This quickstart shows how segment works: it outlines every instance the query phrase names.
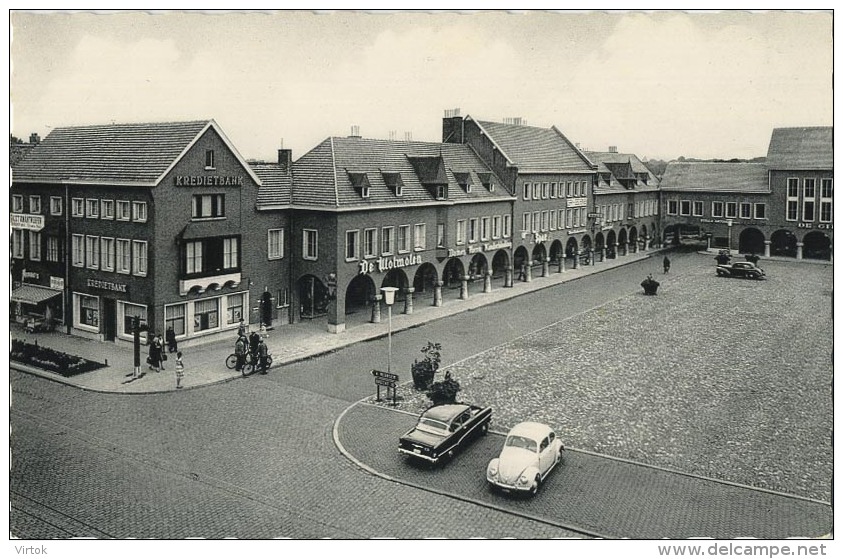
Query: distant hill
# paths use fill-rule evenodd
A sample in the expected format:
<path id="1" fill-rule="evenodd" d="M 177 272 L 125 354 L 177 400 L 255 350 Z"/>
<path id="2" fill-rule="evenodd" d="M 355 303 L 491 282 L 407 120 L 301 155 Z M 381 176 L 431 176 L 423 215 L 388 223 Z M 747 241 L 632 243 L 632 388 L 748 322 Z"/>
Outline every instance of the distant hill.
<path id="1" fill-rule="evenodd" d="M 731 163 L 763 163 L 766 161 L 766 157 L 757 157 L 750 159 L 741 159 L 737 158 L 727 159 L 706 159 L 688 158 L 681 156 L 676 159 L 676 161 L 687 162 L 708 162 Z M 650 159 L 642 161 L 652 173 L 658 177 L 661 177 L 664 173 L 666 166 L 670 162 L 658 159 Z"/>

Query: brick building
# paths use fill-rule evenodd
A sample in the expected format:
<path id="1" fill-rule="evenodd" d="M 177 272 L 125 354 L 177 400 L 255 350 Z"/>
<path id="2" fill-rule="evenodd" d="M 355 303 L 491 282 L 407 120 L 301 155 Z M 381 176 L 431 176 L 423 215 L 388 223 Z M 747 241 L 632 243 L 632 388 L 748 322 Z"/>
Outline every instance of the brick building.
<path id="1" fill-rule="evenodd" d="M 357 136 L 328 138 L 294 162 L 290 243 L 294 253 L 290 268 L 294 319 L 326 320 L 329 331 L 343 332 L 347 320 L 379 321 L 381 287 L 398 287 L 396 311 L 412 313 L 414 304 L 442 305 L 450 298 L 463 298 L 511 281 L 512 194 L 498 176 L 466 145 L 364 139 Z"/>
<path id="2" fill-rule="evenodd" d="M 76 335 L 117 342 L 130 339 L 132 317 L 139 316 L 156 333 L 172 327 L 180 340 L 191 341 L 236 328 L 241 316 L 254 324 L 272 320 L 271 294 L 283 289 L 289 278 L 288 259 L 274 259 L 267 254 L 269 231 L 285 227 L 283 217 L 255 212 L 261 181 L 213 120 L 190 122 L 86 126 L 55 129 L 14 168 L 11 195 L 13 318 L 20 321 L 28 314 L 46 314 Z"/>
<path id="3" fill-rule="evenodd" d="M 712 247 L 732 249 L 744 254 L 750 253 L 777 256 L 831 260 L 833 252 L 833 156 L 831 127 L 801 127 L 797 128 L 778 128 L 773 131 L 765 163 L 670 162 L 660 184 L 663 211 L 664 233 L 669 237 L 690 233 L 708 238 Z"/>

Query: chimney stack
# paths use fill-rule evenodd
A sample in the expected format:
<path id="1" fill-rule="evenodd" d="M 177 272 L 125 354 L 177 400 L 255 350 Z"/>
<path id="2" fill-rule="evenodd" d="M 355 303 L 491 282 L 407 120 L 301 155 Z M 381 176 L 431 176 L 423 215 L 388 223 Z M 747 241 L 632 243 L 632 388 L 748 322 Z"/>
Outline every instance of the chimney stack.
<path id="1" fill-rule="evenodd" d="M 396 141 L 397 133 L 395 130 L 390 130 L 389 133 L 389 141 Z"/>
<path id="2" fill-rule="evenodd" d="M 513 125 L 520 126 L 526 124 L 526 120 L 521 117 L 506 117 L 503 119 L 503 123 L 509 125 Z"/>
<path id="3" fill-rule="evenodd" d="M 30 136 L 29 141 L 30 144 L 36 145 L 40 143 L 40 136 L 36 133 L 32 132 Z"/>
<path id="4" fill-rule="evenodd" d="M 283 144 L 283 139 L 281 139 L 280 146 L 281 146 L 278 150 L 278 164 L 281 170 L 287 172 L 291 172 L 292 158 L 292 149 L 284 149 Z"/>
<path id="5" fill-rule="evenodd" d="M 618 153 L 618 149 L 617 146 L 608 146 L 609 153 Z"/>
<path id="6" fill-rule="evenodd" d="M 464 123 L 463 119 L 460 115 L 460 108 L 449 109 L 444 111 L 442 139 L 442 143 L 464 143 Z"/>
<path id="7" fill-rule="evenodd" d="M 360 130 L 359 125 L 352 125 L 351 128 L 351 132 L 350 137 L 355 138 L 360 138 Z"/>
<path id="8" fill-rule="evenodd" d="M 413 140 L 411 131 L 405 131 L 405 141 L 410 142 Z"/>

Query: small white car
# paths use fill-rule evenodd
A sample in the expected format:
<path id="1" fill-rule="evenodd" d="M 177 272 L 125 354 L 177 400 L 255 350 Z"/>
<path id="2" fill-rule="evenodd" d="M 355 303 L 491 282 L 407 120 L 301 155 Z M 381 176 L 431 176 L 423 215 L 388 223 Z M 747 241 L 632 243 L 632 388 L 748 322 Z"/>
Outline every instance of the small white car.
<path id="1" fill-rule="evenodd" d="M 493 488 L 497 488 L 507 492 L 528 493 L 535 495 L 539 488 L 553 468 L 562 461 L 563 445 L 555 433 L 549 426 L 534 422 L 522 422 L 513 427 L 508 434 L 499 457 L 491 460 L 487 467 L 486 474 L 487 480 Z"/>

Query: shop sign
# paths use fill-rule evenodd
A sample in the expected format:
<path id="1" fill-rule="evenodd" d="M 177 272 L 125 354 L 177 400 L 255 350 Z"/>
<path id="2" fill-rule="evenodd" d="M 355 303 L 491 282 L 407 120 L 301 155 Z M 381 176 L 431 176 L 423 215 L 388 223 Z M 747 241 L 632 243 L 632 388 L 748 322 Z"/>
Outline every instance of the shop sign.
<path id="1" fill-rule="evenodd" d="M 606 231 L 614 229 L 612 225 L 606 225 L 601 228 L 601 231 Z"/>
<path id="2" fill-rule="evenodd" d="M 833 229 L 833 224 L 827 223 L 823 223 L 815 224 L 808 222 L 801 222 L 797 224 L 797 228 L 808 229 L 814 229 L 812 228 L 829 230 Z"/>
<path id="3" fill-rule="evenodd" d="M 602 217 L 602 213 L 598 212 L 591 212 L 587 214 L 588 219 L 589 218 L 598 218 Z"/>
<path id="4" fill-rule="evenodd" d="M 586 233 L 586 229 L 579 229 L 575 230 L 571 230 L 566 233 L 569 235 L 574 235 L 579 234 Z"/>
<path id="5" fill-rule="evenodd" d="M 483 247 L 484 251 L 492 251 L 507 248 L 511 248 L 512 244 L 511 241 L 496 241 L 498 242 L 486 243 Z"/>
<path id="6" fill-rule="evenodd" d="M 478 246 L 469 245 L 466 250 L 467 254 L 473 254 L 480 253 L 482 250 L 482 246 L 478 245 Z"/>
<path id="7" fill-rule="evenodd" d="M 206 176 L 202 175 L 196 176 L 189 176 L 175 175 L 174 180 L 176 186 L 242 186 L 244 183 L 242 176 Z"/>
<path id="8" fill-rule="evenodd" d="M 45 218 L 43 215 L 27 214 L 18 214 L 12 213 L 10 216 L 10 224 L 12 229 L 23 229 L 35 231 L 39 231 L 43 229 L 45 224 Z"/>
<path id="9" fill-rule="evenodd" d="M 567 208 L 580 207 L 586 207 L 588 198 L 584 197 L 582 198 L 567 198 Z"/>
<path id="10" fill-rule="evenodd" d="M 549 234 L 547 233 L 534 233 L 534 242 L 536 243 L 545 242 L 549 240 Z"/>
<path id="11" fill-rule="evenodd" d="M 60 290 L 64 290 L 64 278 L 60 277 L 50 276 L 50 287 L 54 289 Z"/>
<path id="12" fill-rule="evenodd" d="M 40 274 L 37 272 L 27 271 L 29 270 L 23 270 L 22 275 L 22 279 L 24 280 L 29 279 L 33 279 L 37 280 L 40 279 Z"/>
<path id="13" fill-rule="evenodd" d="M 457 257 L 466 254 L 466 249 L 462 248 L 457 249 L 449 248 L 447 251 L 447 255 L 449 258 L 452 257 Z"/>
<path id="14" fill-rule="evenodd" d="M 359 273 L 363 274 L 375 272 L 385 272 L 395 268 L 401 268 L 423 263 L 420 255 L 409 255 L 404 257 L 399 257 L 387 258 L 381 257 L 376 260 L 368 261 L 364 260 L 359 263 Z"/>
<path id="15" fill-rule="evenodd" d="M 128 286 L 125 284 L 118 283 L 110 281 L 89 278 L 86 283 L 87 287 L 100 289 L 124 293 L 128 293 Z"/>
<path id="16" fill-rule="evenodd" d="M 701 217 L 700 222 L 704 223 L 725 224 L 728 226 L 732 226 L 733 224 L 733 220 L 729 219 L 710 219 L 702 218 Z"/>

